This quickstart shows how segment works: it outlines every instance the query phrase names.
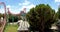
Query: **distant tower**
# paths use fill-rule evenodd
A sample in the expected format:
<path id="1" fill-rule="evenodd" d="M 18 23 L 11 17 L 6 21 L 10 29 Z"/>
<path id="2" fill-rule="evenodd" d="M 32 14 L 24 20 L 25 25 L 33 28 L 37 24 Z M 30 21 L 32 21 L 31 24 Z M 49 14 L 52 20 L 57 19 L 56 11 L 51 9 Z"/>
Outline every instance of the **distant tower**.
<path id="1" fill-rule="evenodd" d="M 26 13 L 26 8 L 23 9 L 24 13 Z"/>
<path id="2" fill-rule="evenodd" d="M 20 13 L 22 20 L 25 20 L 26 18 L 26 8 L 24 8 Z"/>
<path id="3" fill-rule="evenodd" d="M 9 8 L 7 8 L 8 12 L 8 14 L 11 14 Z"/>

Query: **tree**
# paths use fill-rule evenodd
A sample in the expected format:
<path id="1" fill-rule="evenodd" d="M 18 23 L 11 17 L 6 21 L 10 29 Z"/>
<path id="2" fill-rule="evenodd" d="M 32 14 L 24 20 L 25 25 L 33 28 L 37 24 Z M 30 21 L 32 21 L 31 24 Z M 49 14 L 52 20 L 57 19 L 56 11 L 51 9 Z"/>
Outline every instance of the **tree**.
<path id="1" fill-rule="evenodd" d="M 57 11 L 58 15 L 59 20 L 60 18 L 60 6 L 58 9 L 58 13 Z"/>
<path id="2" fill-rule="evenodd" d="M 9 19 L 8 17 L 9 22 L 17 22 L 18 21 L 18 17 L 13 15 L 9 15 Z"/>
<path id="3" fill-rule="evenodd" d="M 3 17 L 4 17 L 4 15 L 0 13 L 0 18 Z"/>
<path id="4" fill-rule="evenodd" d="M 35 8 L 31 8 L 29 12 L 28 12 L 26 16 L 28 21 L 29 21 L 30 26 L 30 30 L 43 32 L 49 31 L 47 30 L 50 29 L 52 24 L 56 21 L 55 14 L 55 10 L 54 10 L 47 4 L 48 5 L 43 4 L 39 4 L 38 6 L 37 4 Z"/>
<path id="5" fill-rule="evenodd" d="M 4 17 L 4 15 L 0 13 L 0 28 L 2 26 L 1 17 Z"/>
<path id="6" fill-rule="evenodd" d="M 18 21 L 18 17 L 16 16 L 14 16 L 14 22 L 17 22 Z"/>

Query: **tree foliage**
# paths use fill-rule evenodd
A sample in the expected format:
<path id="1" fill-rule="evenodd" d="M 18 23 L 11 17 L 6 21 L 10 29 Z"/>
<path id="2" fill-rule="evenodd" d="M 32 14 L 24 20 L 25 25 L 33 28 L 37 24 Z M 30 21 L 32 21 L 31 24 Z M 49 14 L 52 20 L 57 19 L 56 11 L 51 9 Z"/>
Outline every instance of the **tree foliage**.
<path id="1" fill-rule="evenodd" d="M 0 13 L 0 28 L 2 26 L 1 19 L 1 17 L 4 17 L 4 15 Z"/>
<path id="2" fill-rule="evenodd" d="M 17 22 L 18 21 L 18 17 L 17 16 L 9 15 L 9 19 L 8 17 L 9 22 Z"/>
<path id="3" fill-rule="evenodd" d="M 30 26 L 30 30 L 32 30 L 37 31 L 35 30 L 42 32 L 47 31 L 45 30 L 51 28 L 51 25 L 56 21 L 55 14 L 55 10 L 54 10 L 47 4 L 48 5 L 43 4 L 39 4 L 38 6 L 37 4 L 35 8 L 31 8 L 29 12 L 28 12 L 26 16 L 28 21 L 29 21 Z"/>
<path id="4" fill-rule="evenodd" d="M 3 17 L 4 17 L 4 15 L 0 13 L 0 18 Z"/>
<path id="5" fill-rule="evenodd" d="M 59 20 L 60 18 L 60 6 L 58 9 L 58 13 L 57 11 L 58 15 Z"/>

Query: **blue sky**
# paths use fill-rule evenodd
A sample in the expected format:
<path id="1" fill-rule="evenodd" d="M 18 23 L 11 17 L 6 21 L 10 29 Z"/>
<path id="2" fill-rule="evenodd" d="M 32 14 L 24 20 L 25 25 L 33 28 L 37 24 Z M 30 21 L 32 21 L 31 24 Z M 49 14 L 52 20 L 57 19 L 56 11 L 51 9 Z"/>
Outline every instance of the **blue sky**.
<path id="1" fill-rule="evenodd" d="M 59 3 L 60 5 L 60 0 L 0 0 L 0 2 L 4 2 L 5 3 L 7 8 L 10 8 L 10 11 L 15 14 L 20 12 L 20 11 L 24 9 L 22 8 L 26 8 L 26 12 L 27 12 L 31 9 L 30 8 L 34 7 L 39 4 L 48 4 L 54 9 L 57 11 L 58 9 Z M 3 5 L 0 5 L 0 13 L 4 13 Z"/>

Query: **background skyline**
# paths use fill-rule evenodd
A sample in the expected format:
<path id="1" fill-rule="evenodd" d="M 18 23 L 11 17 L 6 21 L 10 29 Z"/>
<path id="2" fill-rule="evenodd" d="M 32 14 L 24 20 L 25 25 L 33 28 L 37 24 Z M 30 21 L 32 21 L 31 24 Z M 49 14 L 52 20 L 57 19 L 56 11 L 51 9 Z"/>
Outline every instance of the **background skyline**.
<path id="1" fill-rule="evenodd" d="M 0 2 L 4 2 L 5 3 L 7 8 L 9 8 L 12 13 L 16 14 L 20 12 L 22 10 L 24 9 L 22 8 L 26 8 L 26 12 L 27 12 L 33 7 L 34 7 L 39 4 L 49 4 L 53 10 L 54 8 L 56 12 L 58 11 L 58 7 L 60 3 L 60 0 L 0 0 Z M 0 5 L 0 13 L 4 13 L 4 10 L 3 7 L 4 9 L 3 5 Z"/>

